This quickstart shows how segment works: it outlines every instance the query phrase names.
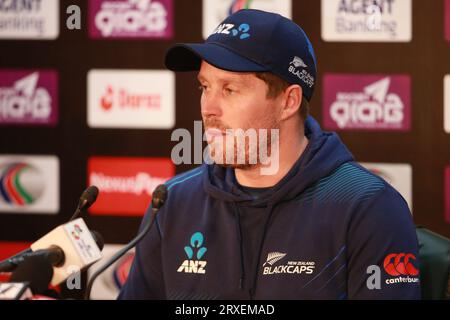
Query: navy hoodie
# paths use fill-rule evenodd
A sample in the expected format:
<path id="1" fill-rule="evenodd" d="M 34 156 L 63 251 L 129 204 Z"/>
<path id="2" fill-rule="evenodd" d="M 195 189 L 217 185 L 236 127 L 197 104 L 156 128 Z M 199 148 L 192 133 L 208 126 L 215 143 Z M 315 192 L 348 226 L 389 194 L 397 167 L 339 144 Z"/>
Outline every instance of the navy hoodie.
<path id="1" fill-rule="evenodd" d="M 304 132 L 310 141 L 304 152 L 285 177 L 273 187 L 256 197 L 242 190 L 236 180 L 233 169 L 214 165 L 204 165 L 175 177 L 167 182 L 168 199 L 159 212 L 155 223 L 150 231 L 137 246 L 136 254 L 128 279 L 120 293 L 119 299 L 394 299 L 420 299 L 420 287 L 418 271 L 418 247 L 414 224 L 406 202 L 396 190 L 386 182 L 354 162 L 353 157 L 335 133 L 323 132 L 313 117 L 308 117 Z M 149 219 L 150 213 L 146 213 L 142 225 Z"/>

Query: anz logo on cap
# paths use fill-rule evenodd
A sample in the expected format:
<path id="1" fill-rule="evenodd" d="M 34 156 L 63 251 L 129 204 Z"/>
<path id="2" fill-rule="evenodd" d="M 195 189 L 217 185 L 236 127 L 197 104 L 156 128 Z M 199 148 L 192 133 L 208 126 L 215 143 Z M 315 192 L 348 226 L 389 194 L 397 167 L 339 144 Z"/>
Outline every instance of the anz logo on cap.
<path id="1" fill-rule="evenodd" d="M 250 28 L 249 24 L 245 23 L 240 24 L 236 29 L 234 24 L 223 23 L 225 24 L 220 24 L 212 33 L 211 35 L 218 34 L 223 34 L 230 35 L 234 37 L 238 36 L 239 34 L 239 39 L 243 40 L 248 38 L 251 36 L 249 32 Z"/>

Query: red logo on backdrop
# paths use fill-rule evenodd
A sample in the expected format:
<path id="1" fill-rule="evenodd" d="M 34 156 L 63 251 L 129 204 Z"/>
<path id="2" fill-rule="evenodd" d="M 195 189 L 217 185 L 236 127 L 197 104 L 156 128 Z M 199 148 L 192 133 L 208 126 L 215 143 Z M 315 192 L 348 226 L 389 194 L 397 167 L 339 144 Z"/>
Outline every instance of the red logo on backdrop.
<path id="1" fill-rule="evenodd" d="M 101 108 L 105 111 L 109 111 L 113 108 L 128 109 L 132 110 L 145 109 L 152 109 L 156 110 L 161 108 L 162 99 L 160 94 L 154 94 L 140 93 L 132 92 L 125 88 L 116 88 L 111 85 L 108 85 L 100 99 L 100 104 Z"/>
<path id="2" fill-rule="evenodd" d="M 89 185 L 96 185 L 99 189 L 99 195 L 96 202 L 89 210 L 92 214 L 107 215 L 120 215 L 127 216 L 131 215 L 142 216 L 151 201 L 151 194 L 158 185 L 164 183 L 169 179 L 173 177 L 175 173 L 175 167 L 170 158 L 127 158 L 105 157 L 91 157 L 88 163 L 88 173 Z"/>
<path id="3" fill-rule="evenodd" d="M 113 88 L 110 86 L 108 86 L 107 91 L 102 97 L 101 100 L 101 107 L 106 111 L 107 111 L 112 108 L 113 102 Z"/>
<path id="4" fill-rule="evenodd" d="M 412 260 L 416 260 L 416 258 L 413 254 L 407 253 L 393 253 L 385 257 L 384 264 L 384 268 L 387 273 L 392 276 L 397 276 L 401 275 L 410 276 L 416 276 L 419 274 L 419 270 L 415 268 L 411 261 Z"/>

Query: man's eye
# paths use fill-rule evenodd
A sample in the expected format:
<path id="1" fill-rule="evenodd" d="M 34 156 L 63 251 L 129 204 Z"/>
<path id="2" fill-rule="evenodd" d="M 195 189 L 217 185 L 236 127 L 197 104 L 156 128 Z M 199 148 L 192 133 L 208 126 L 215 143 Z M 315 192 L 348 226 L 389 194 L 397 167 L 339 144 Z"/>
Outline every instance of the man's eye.
<path id="1" fill-rule="evenodd" d="M 236 91 L 230 88 L 224 88 L 224 92 L 227 94 L 231 94 L 235 92 Z"/>

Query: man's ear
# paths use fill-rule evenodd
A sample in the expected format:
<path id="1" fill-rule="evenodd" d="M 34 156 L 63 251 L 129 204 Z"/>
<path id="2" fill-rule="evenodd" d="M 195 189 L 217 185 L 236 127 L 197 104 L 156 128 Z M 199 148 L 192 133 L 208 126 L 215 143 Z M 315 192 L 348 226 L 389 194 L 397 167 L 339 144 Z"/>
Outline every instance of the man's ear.
<path id="1" fill-rule="evenodd" d="M 285 120 L 289 118 L 298 114 L 301 103 L 303 98 L 302 93 L 302 88 L 298 85 L 290 85 L 284 92 L 283 107 L 281 115 L 281 120 Z"/>

